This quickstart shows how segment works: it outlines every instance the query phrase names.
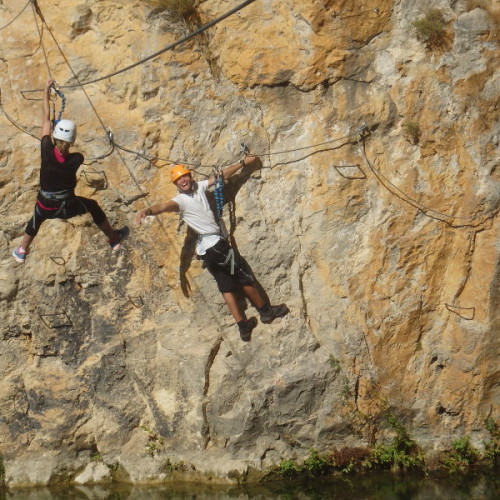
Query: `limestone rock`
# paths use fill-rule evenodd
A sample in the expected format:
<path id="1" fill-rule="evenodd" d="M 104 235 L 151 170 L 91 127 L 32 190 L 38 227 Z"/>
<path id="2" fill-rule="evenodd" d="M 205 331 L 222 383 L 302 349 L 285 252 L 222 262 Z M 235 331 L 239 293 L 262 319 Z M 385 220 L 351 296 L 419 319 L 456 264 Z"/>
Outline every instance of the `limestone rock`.
<path id="1" fill-rule="evenodd" d="M 101 462 L 87 464 L 85 468 L 79 475 L 75 477 L 74 482 L 78 484 L 90 484 L 97 483 L 105 481 L 109 481 L 111 478 L 110 468 L 106 465 Z"/>
<path id="2" fill-rule="evenodd" d="M 37 2 L 47 24 L 40 39 L 42 19 L 28 7 L 12 24 L 20 2 L 5 0 L 0 5 L 2 34 L 0 87 L 2 103 L 0 161 L 1 260 L 0 273 L 0 447 L 7 485 L 46 484 L 59 481 L 98 482 L 113 476 L 135 482 L 206 477 L 222 481 L 245 481 L 252 470 L 263 474 L 284 459 L 306 457 L 310 449 L 365 448 L 388 435 L 383 417 L 393 412 L 426 453 L 435 453 L 467 434 L 478 447 L 486 439 L 485 418 L 498 419 L 500 300 L 500 196 L 498 32 L 499 2 L 433 2 L 447 20 L 447 45 L 433 52 L 417 39 L 413 22 L 425 14 L 419 0 L 256 2 L 190 41 L 119 74 L 82 87 L 63 87 L 110 75 L 154 53 L 233 7 L 236 2 L 205 0 L 184 17 L 150 3 L 119 0 Z M 272 302 L 287 302 L 291 314 L 269 325 L 259 324 L 250 342 L 243 344 L 213 280 L 193 256 L 193 241 L 174 215 L 163 215 L 138 228 L 131 225 L 136 211 L 176 194 L 169 180 L 169 164 L 180 162 L 192 165 L 199 179 L 239 159 L 242 140 L 263 160 L 260 171 L 241 173 L 226 186 L 225 222 Z M 114 226 L 132 226 L 131 239 L 115 254 L 89 217 L 44 222 L 24 266 L 15 265 L 10 255 L 31 216 L 38 187 L 40 94 L 49 73 L 62 85 L 67 99 L 64 117 L 78 121 L 77 149 L 85 154 L 77 192 L 98 201 Z M 247 315 L 257 314 L 247 303 Z"/>
<path id="3" fill-rule="evenodd" d="M 19 279 L 16 275 L 15 271 L 13 268 L 12 263 L 7 261 L 0 269 L 0 301 L 4 301 L 8 302 L 12 300 L 15 296 L 18 289 Z"/>

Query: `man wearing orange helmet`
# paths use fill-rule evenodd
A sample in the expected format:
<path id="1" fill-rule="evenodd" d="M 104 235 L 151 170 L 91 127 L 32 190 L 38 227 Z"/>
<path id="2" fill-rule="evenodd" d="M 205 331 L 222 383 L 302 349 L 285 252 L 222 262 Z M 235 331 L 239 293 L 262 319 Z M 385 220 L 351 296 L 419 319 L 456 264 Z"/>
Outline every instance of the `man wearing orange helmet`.
<path id="1" fill-rule="evenodd" d="M 257 324 L 257 319 L 253 317 L 246 319 L 240 309 L 235 292 L 240 288 L 258 311 L 262 322 L 270 323 L 275 319 L 286 315 L 289 311 L 287 306 L 283 304 L 272 306 L 266 301 L 255 284 L 255 279 L 246 261 L 230 247 L 210 207 L 206 194 L 207 189 L 214 185 L 215 179 L 212 175 L 209 179 L 197 182 L 193 179 L 190 170 L 183 165 L 177 165 L 171 171 L 171 179 L 180 193 L 171 200 L 153 205 L 139 212 L 136 217 L 136 222 L 140 224 L 145 217 L 168 212 L 180 213 L 181 218 L 198 234 L 196 252 L 204 262 L 208 270 L 214 277 L 228 307 L 238 325 L 242 341 L 250 341 L 251 333 Z M 223 180 L 228 180 L 243 167 L 253 167 L 260 161 L 256 156 L 247 155 L 241 161 L 222 169 Z"/>

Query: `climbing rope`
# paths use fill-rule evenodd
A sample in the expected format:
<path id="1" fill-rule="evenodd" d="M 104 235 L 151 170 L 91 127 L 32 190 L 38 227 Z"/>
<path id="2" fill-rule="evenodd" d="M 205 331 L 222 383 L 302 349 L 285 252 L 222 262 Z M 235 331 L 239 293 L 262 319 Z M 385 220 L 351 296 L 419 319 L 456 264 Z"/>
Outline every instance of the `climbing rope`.
<path id="1" fill-rule="evenodd" d="M 214 185 L 214 195 L 216 206 L 216 216 L 219 221 L 222 218 L 224 203 L 224 179 L 222 169 L 221 167 L 217 167 L 213 169 Z"/>
<path id="2" fill-rule="evenodd" d="M 75 88 L 99 82 L 103 80 L 111 78 L 145 63 L 148 61 L 153 59 L 166 52 L 171 50 L 212 27 L 254 2 L 256 0 L 245 0 L 245 1 L 210 22 L 191 32 L 187 35 L 158 51 L 130 65 L 111 73 L 85 82 L 80 82 L 77 78 L 78 83 L 65 85 L 61 88 Z M 47 25 L 36 0 L 32 0 L 43 22 Z M 24 97 L 24 93 L 40 92 L 44 89 L 33 89 L 31 90 L 22 90 L 21 93 Z"/>
<path id="3" fill-rule="evenodd" d="M 18 121 L 14 120 L 7 112 L 4 107 L 2 102 L 1 89 L 0 90 L 0 110 L 4 115 L 9 122 L 16 128 L 25 134 L 39 141 L 40 141 L 40 138 L 31 132 L 25 127 L 21 125 Z M 110 146 L 110 150 L 96 157 L 86 158 L 83 164 L 86 165 L 90 165 L 90 164 L 103 159 L 111 155 L 114 150 L 114 146 L 112 142 L 109 142 Z"/>
<path id="4" fill-rule="evenodd" d="M 213 168 L 212 164 L 205 166 L 191 163 L 184 160 L 174 160 L 166 158 L 156 157 L 150 157 L 139 152 L 120 145 L 115 141 L 111 133 L 105 127 L 83 87 L 85 85 L 99 81 L 110 77 L 132 68 L 147 61 L 203 32 L 210 27 L 213 26 L 247 6 L 255 0 L 248 0 L 240 4 L 229 11 L 179 40 L 150 56 L 130 66 L 112 74 L 95 80 L 84 82 L 80 82 L 77 77 L 46 21 L 44 16 L 36 0 L 27 3 L 33 3 L 33 10 L 36 24 L 44 54 L 46 64 L 50 75 L 50 69 L 42 38 L 42 33 L 35 15 L 37 13 L 43 23 L 46 27 L 53 40 L 66 63 L 71 70 L 78 83 L 72 85 L 58 86 L 57 89 L 62 94 L 61 88 L 70 88 L 81 87 L 106 132 L 109 142 L 111 146 L 111 150 L 104 154 L 95 158 L 89 159 L 86 161 L 95 161 L 108 156 L 112 153 L 115 148 L 142 158 L 154 165 L 158 161 L 162 161 L 166 163 L 156 168 L 161 168 L 166 165 L 170 164 L 172 165 L 181 163 L 190 167 L 192 171 L 205 177 L 209 177 L 209 175 L 198 171 L 197 168 Z M 263 157 L 269 157 L 314 148 L 339 141 L 354 135 L 352 134 L 339 138 L 329 139 L 323 142 L 298 148 L 283 151 L 255 153 L 256 156 Z M 24 93 L 40 91 L 38 90 L 20 91 L 25 99 Z M 20 130 L 25 131 L 22 127 L 17 126 Z M 223 168 L 229 165 L 223 165 L 219 168 Z M 65 96 L 62 104 L 65 105 Z"/>

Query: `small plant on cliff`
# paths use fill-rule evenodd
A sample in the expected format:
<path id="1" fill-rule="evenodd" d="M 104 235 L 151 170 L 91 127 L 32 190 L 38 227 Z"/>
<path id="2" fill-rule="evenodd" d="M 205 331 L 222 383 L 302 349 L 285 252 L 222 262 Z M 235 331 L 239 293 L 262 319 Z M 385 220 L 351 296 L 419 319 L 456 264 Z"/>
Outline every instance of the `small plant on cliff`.
<path id="1" fill-rule="evenodd" d="M 411 143 L 415 145 L 419 142 L 421 135 L 421 131 L 419 126 L 418 123 L 412 121 L 408 121 L 403 124 L 404 131 L 406 132 L 406 133 Z"/>
<path id="2" fill-rule="evenodd" d="M 330 355 L 328 361 L 334 373 L 339 373 L 341 370 L 341 366 L 339 360 L 332 355 Z"/>
<path id="3" fill-rule="evenodd" d="M 159 9 L 168 11 L 179 17 L 187 18 L 192 15 L 195 11 L 195 0 L 150 0 L 150 3 Z"/>
<path id="4" fill-rule="evenodd" d="M 416 443 L 410 436 L 400 421 L 392 414 L 387 417 L 388 423 L 395 433 L 392 443 L 388 445 L 378 444 L 372 451 L 370 455 L 362 464 L 367 468 L 380 468 L 384 469 L 396 467 L 401 469 L 420 468 L 424 467 L 424 460 L 422 456 L 418 451 Z"/>
<path id="5" fill-rule="evenodd" d="M 184 472 L 191 470 L 189 469 L 191 468 L 183 461 L 173 462 L 169 459 L 167 459 L 164 463 L 162 467 L 163 472 L 171 473 L 175 471 Z M 193 466 L 190 467 L 195 470 Z"/>
<path id="6" fill-rule="evenodd" d="M 93 462 L 101 462 L 103 461 L 103 457 L 102 456 L 99 452 L 96 452 L 91 455 L 90 456 L 90 461 Z"/>
<path id="7" fill-rule="evenodd" d="M 276 474 L 280 477 L 290 479 L 298 477 L 301 473 L 301 469 L 295 461 L 291 460 L 283 460 L 280 464 L 276 470 Z"/>
<path id="8" fill-rule="evenodd" d="M 444 457 L 440 461 L 442 467 L 452 472 L 465 472 L 469 467 L 477 462 L 478 458 L 478 454 L 471 444 L 468 435 L 452 442 L 452 450 Z"/>
<path id="9" fill-rule="evenodd" d="M 497 423 L 493 419 L 489 418 L 485 422 L 485 426 L 490 434 L 491 438 L 488 442 L 484 443 L 485 448 L 484 457 L 488 464 L 492 466 L 498 466 L 500 463 L 500 429 Z"/>
<path id="10" fill-rule="evenodd" d="M 292 460 L 283 460 L 275 471 L 275 472 L 279 477 L 290 479 L 303 475 L 311 475 L 315 476 L 326 475 L 333 471 L 335 463 L 334 457 L 320 454 L 316 449 L 310 449 L 309 456 L 304 461 L 302 465 L 297 464 L 297 462 Z"/>
<path id="11" fill-rule="evenodd" d="M 165 440 L 156 432 L 152 430 L 148 427 L 146 425 L 142 425 L 141 428 L 143 430 L 148 434 L 148 441 L 145 446 L 145 452 L 152 457 L 163 449 L 165 444 Z"/>
<path id="12" fill-rule="evenodd" d="M 316 476 L 329 474 L 332 471 L 335 464 L 333 458 L 330 456 L 325 455 L 321 455 L 316 449 L 311 449 L 308 457 L 304 461 L 304 463 L 302 467 L 303 471 Z"/>
<path id="13" fill-rule="evenodd" d="M 441 47 L 445 45 L 447 41 L 446 32 L 446 24 L 443 13 L 438 9 L 431 9 L 426 12 L 424 17 L 412 23 L 416 30 L 418 39 L 426 44 L 427 48 L 431 49 Z"/>

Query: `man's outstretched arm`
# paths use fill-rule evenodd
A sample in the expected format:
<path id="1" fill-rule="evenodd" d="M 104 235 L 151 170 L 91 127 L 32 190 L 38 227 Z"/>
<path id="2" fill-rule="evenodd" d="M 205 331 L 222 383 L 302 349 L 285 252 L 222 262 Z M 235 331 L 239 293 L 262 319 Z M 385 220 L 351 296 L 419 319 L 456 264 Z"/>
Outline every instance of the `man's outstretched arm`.
<path id="1" fill-rule="evenodd" d="M 251 167 L 256 166 L 259 160 L 257 156 L 250 155 L 246 155 L 243 159 L 236 163 L 228 166 L 222 169 L 222 172 L 224 180 L 228 180 L 238 172 L 241 168 L 246 167 Z M 215 178 L 211 175 L 208 180 L 209 182 L 209 186 L 212 186 L 214 184 Z"/>
<path id="2" fill-rule="evenodd" d="M 138 225 L 142 222 L 144 218 L 148 216 L 152 216 L 167 212 L 179 212 L 179 206 L 174 200 L 168 200 L 170 201 L 155 204 L 147 208 L 140 211 L 136 214 L 135 221 Z"/>

